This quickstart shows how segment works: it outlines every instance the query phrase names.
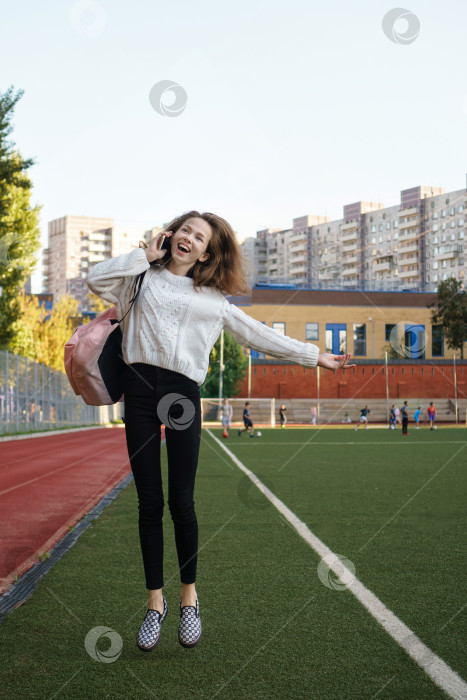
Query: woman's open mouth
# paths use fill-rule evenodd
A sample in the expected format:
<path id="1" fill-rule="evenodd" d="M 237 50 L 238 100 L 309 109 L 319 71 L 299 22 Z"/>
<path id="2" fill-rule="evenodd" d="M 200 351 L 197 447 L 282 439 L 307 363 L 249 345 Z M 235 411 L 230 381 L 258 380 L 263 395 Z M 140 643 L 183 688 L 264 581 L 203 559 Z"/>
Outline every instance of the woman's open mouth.
<path id="1" fill-rule="evenodd" d="M 182 254 L 186 254 L 190 252 L 188 248 L 183 244 L 178 244 L 177 247 L 177 251 Z"/>

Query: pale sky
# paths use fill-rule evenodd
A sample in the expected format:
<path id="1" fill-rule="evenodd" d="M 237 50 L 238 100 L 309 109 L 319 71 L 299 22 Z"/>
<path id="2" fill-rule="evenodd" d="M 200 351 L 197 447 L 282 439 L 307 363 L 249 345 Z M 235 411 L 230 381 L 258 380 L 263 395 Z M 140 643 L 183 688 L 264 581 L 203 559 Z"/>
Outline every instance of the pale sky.
<path id="1" fill-rule="evenodd" d="M 37 159 L 30 173 L 34 186 L 33 203 L 42 204 L 41 225 L 43 247 L 47 244 L 47 221 L 68 214 L 113 217 L 118 224 L 159 225 L 190 209 L 212 211 L 227 219 L 242 239 L 265 227 L 290 227 L 293 218 L 310 213 L 341 218 L 343 205 L 361 200 L 378 201 L 388 206 L 398 204 L 400 190 L 421 184 L 444 186 L 447 192 L 465 187 L 467 168 L 467 85 L 465 80 L 467 3 L 416 1 L 402 8 L 419 18 L 419 35 L 402 44 L 390 40 L 383 31 L 382 20 L 394 5 L 379 0 L 320 2 L 313 0 L 239 0 L 235 3 L 207 1 L 170 3 L 74 0 L 26 0 L 3 5 L 0 32 L 0 92 L 12 85 L 25 92 L 15 111 L 13 137 L 23 156 Z M 155 110 L 148 98 L 152 87 L 167 80 L 182 86 L 182 108 L 178 116 L 165 116 Z M 413 31 L 414 19 L 393 21 L 396 32 Z M 169 108 L 175 96 L 167 92 L 161 102 Z M 33 291 L 40 291 L 38 273 L 33 277 Z"/>

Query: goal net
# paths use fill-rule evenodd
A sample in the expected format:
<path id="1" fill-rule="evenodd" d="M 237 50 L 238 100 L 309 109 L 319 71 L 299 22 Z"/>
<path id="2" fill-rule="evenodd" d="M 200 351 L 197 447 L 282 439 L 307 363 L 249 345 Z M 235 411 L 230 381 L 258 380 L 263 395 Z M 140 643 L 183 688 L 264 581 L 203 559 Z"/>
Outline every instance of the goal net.
<path id="1" fill-rule="evenodd" d="M 229 404 L 233 407 L 232 425 L 243 425 L 242 415 L 246 401 L 249 401 L 249 409 L 251 420 L 255 426 L 271 427 L 275 427 L 275 399 L 254 398 L 250 399 L 240 398 L 229 398 Z M 220 427 L 222 424 L 222 415 L 221 411 L 222 399 L 215 399 L 201 398 L 202 422 L 203 426 Z"/>

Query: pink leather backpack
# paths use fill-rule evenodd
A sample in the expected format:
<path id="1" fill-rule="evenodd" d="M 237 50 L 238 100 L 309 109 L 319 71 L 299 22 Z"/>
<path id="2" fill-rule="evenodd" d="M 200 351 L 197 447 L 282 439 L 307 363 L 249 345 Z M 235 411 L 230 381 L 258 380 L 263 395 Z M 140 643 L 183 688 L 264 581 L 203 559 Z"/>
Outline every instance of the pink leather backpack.
<path id="1" fill-rule="evenodd" d="M 139 288 L 130 303 L 130 307 L 122 319 L 118 321 L 116 305 L 107 309 L 90 322 L 76 328 L 64 349 L 64 361 L 66 374 L 76 395 L 81 395 L 86 404 L 97 406 L 114 404 L 123 400 L 123 388 L 124 372 L 127 366 L 122 355 L 122 333 L 119 325 L 130 311 L 140 291 L 145 272 L 136 277 L 135 286 Z"/>

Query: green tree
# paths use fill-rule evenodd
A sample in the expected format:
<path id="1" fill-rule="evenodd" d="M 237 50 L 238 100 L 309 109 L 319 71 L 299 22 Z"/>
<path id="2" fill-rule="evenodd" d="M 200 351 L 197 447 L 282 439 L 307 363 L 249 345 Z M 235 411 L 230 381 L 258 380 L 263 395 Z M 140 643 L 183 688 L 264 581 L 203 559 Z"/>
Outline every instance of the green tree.
<path id="1" fill-rule="evenodd" d="M 31 207 L 32 183 L 26 171 L 35 163 L 32 159 L 24 160 L 19 151 L 14 148 L 14 143 L 7 139 L 12 130 L 11 121 L 16 104 L 23 94 L 23 90 L 15 93 L 12 86 L 4 94 L 0 93 L 0 286 L 1 290 L 0 303 L 0 348 L 8 348 L 13 336 L 13 325 L 20 315 L 20 293 L 25 283 L 37 264 L 37 254 L 40 248 L 39 213 L 41 206 Z"/>
<path id="2" fill-rule="evenodd" d="M 59 300 L 55 302 L 50 312 L 40 305 L 37 296 L 23 293 L 18 298 L 20 316 L 12 323 L 12 338 L 9 345 L 9 349 L 16 354 L 24 356 L 58 370 L 64 372 L 64 345 L 71 336 L 74 329 L 73 318 L 77 313 L 79 302 L 68 294 L 61 296 Z"/>
<path id="3" fill-rule="evenodd" d="M 228 397 L 234 397 L 239 390 L 242 382 L 247 373 L 248 359 L 245 355 L 241 346 L 234 340 L 230 334 L 224 331 L 224 360 L 223 383 L 223 396 Z M 221 340 L 220 335 L 211 351 L 208 372 L 206 379 L 201 388 L 200 394 L 202 398 L 213 398 L 218 397 L 219 393 L 220 348 Z"/>
<path id="4" fill-rule="evenodd" d="M 432 323 L 443 326 L 444 332 L 448 347 L 455 350 L 460 350 L 461 359 L 464 359 L 464 343 L 467 339 L 467 295 L 462 282 L 453 277 L 450 277 L 439 284 L 437 292 L 437 301 L 427 306 L 432 309 Z"/>
<path id="5" fill-rule="evenodd" d="M 95 312 L 99 314 L 111 307 L 115 305 L 114 304 L 105 300 L 91 292 L 87 294 L 88 305 L 90 310 Z"/>

